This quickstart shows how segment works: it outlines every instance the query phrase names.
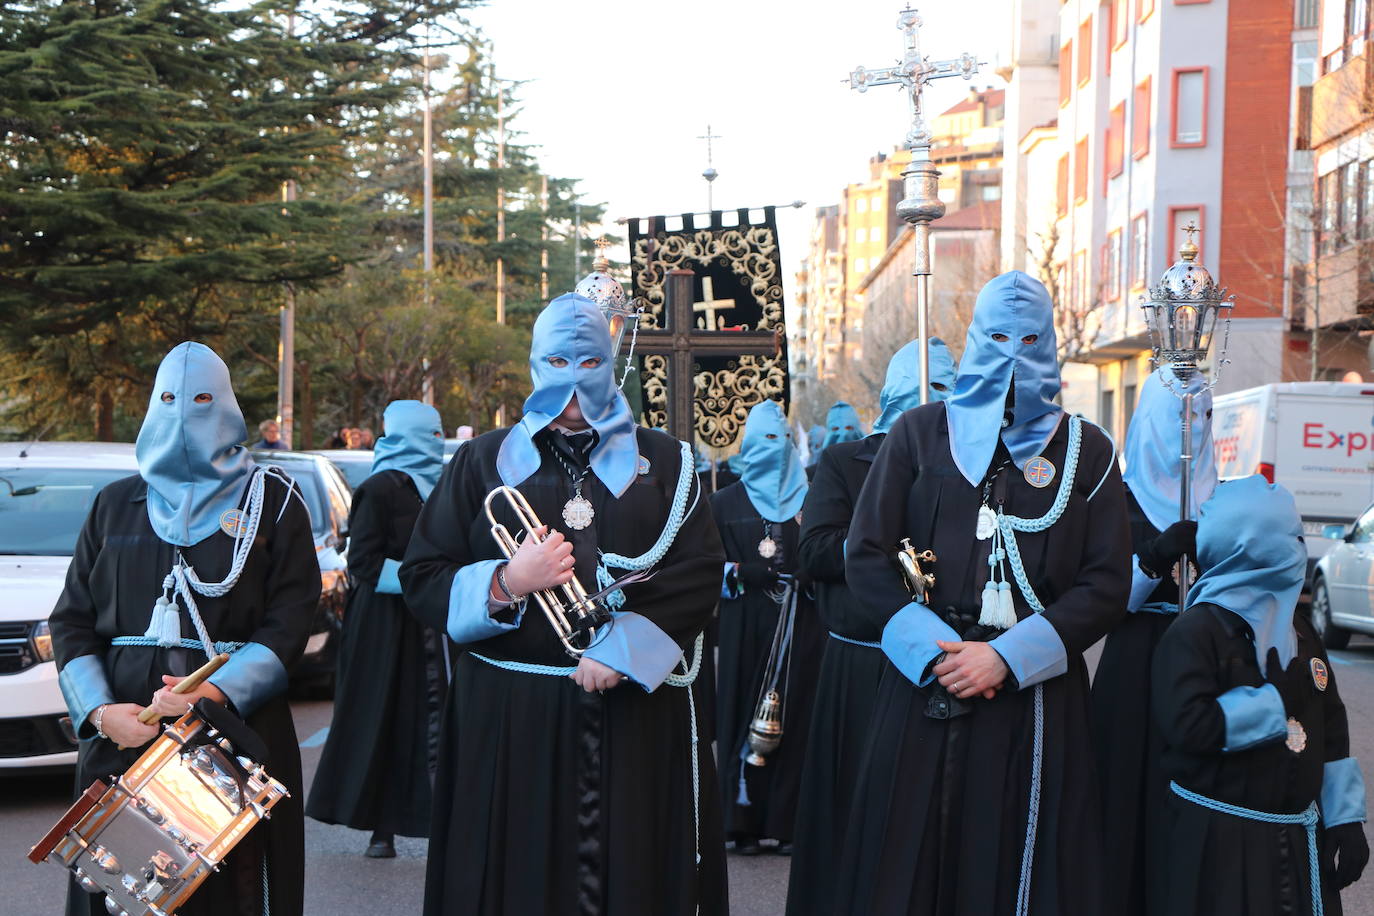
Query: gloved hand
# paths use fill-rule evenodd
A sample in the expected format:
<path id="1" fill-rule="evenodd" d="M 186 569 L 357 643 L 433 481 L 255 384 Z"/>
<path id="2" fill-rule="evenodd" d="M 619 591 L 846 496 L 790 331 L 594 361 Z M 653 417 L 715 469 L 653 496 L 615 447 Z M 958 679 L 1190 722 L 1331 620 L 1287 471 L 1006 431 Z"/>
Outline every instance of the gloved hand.
<path id="1" fill-rule="evenodd" d="M 745 589 L 766 590 L 772 588 L 778 582 L 778 574 L 770 564 L 755 562 L 741 562 L 738 566 L 738 576 Z"/>
<path id="2" fill-rule="evenodd" d="M 1304 695 L 1304 683 L 1310 683 L 1307 666 L 1295 658 L 1289 665 L 1287 671 L 1281 666 L 1276 648 L 1270 648 L 1266 658 L 1266 680 L 1277 688 L 1284 705 L 1286 714 L 1292 716 L 1302 707 Z"/>
<path id="3" fill-rule="evenodd" d="M 1158 578 L 1167 575 L 1175 565 L 1185 554 L 1196 562 L 1196 543 L 1197 521 L 1182 520 L 1172 524 L 1151 541 L 1138 550 L 1140 564 L 1145 571 Z"/>
<path id="4" fill-rule="evenodd" d="M 1338 889 L 1344 889 L 1358 880 L 1369 860 L 1369 848 L 1364 833 L 1364 825 L 1358 821 L 1328 828 L 1325 832 L 1321 857 L 1323 874 L 1333 880 Z"/>

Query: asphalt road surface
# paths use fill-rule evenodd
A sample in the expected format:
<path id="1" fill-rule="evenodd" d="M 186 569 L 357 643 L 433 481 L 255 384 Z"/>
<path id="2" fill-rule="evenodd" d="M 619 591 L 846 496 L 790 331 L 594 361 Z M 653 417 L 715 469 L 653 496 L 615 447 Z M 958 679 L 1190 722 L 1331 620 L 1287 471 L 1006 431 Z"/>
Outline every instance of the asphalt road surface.
<path id="1" fill-rule="evenodd" d="M 361 857 L 367 834 L 306 820 L 307 866 L 307 916 L 411 916 L 420 912 L 423 890 L 426 842 L 398 838 L 396 860 L 371 860 Z M 61 914 L 65 890 L 64 875 L 51 865 L 33 865 L 24 857 L 28 849 L 56 820 L 69 804 L 71 789 L 70 775 L 0 776 L 0 915 Z M 1374 783 L 1374 640 L 1356 637 L 1349 650 L 1333 653 L 1333 665 L 1350 717 L 1353 751 L 1365 767 L 1366 783 Z M 732 914 L 736 916 L 781 916 L 784 907 L 789 859 L 767 854 L 753 859 L 730 856 Z M 301 738 L 307 786 L 313 775 L 332 710 L 328 702 L 302 701 L 292 704 Z M 1343 894 L 1346 916 L 1374 916 L 1374 868 L 1372 864 L 1363 879 Z"/>

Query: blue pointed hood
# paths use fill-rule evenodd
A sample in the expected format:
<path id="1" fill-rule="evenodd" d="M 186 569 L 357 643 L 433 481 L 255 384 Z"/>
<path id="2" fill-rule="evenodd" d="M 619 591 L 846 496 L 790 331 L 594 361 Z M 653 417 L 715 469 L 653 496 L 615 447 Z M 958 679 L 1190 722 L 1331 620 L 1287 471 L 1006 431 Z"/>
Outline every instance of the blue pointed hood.
<path id="1" fill-rule="evenodd" d="M 148 483 L 146 507 L 151 524 L 158 537 L 170 544 L 185 547 L 198 543 L 220 529 L 222 514 L 237 507 L 255 465 L 244 444 L 248 431 L 235 397 L 226 365 L 211 349 L 197 342 L 185 342 L 172 349 L 159 365 L 146 415 L 135 444 L 140 476 Z"/>
<path id="2" fill-rule="evenodd" d="M 807 479 L 789 427 L 780 405 L 774 401 L 763 401 L 752 408 L 748 416 L 739 457 L 739 473 L 751 503 L 763 518 L 771 522 L 784 522 L 793 518 L 800 512 L 807 490 Z"/>
<path id="3" fill-rule="evenodd" d="M 890 360 L 884 385 L 879 398 L 879 416 L 870 435 L 887 433 L 900 415 L 906 411 L 920 405 L 920 366 L 921 356 L 919 340 L 913 340 L 897 351 Z M 931 402 L 947 400 L 954 391 L 956 368 L 951 352 L 943 340 L 933 336 L 929 341 L 930 374 L 930 398 Z"/>
<path id="4" fill-rule="evenodd" d="M 805 463 L 806 468 L 813 466 L 818 462 L 820 453 L 822 449 L 826 434 L 826 427 L 814 423 L 806 433 L 807 445 L 807 457 Z"/>
<path id="5" fill-rule="evenodd" d="M 1194 373 L 1186 385 L 1174 377 L 1172 370 L 1162 367 L 1151 374 L 1145 381 L 1127 433 L 1124 452 L 1126 467 L 1123 478 L 1152 526 L 1161 531 L 1180 519 L 1181 435 L 1182 400 L 1178 395 L 1190 390 L 1194 393 L 1191 438 L 1193 465 L 1191 515 L 1196 519 L 1198 510 L 1211 496 L 1218 480 L 1214 456 L 1211 423 L 1212 396 L 1201 373 Z"/>
<path id="6" fill-rule="evenodd" d="M 415 484 L 422 500 L 427 500 L 438 480 L 443 467 L 443 431 L 440 414 L 434 407 L 415 400 L 396 400 L 387 406 L 383 415 L 384 436 L 375 444 L 371 474 L 392 470 L 402 471 L 408 475 Z"/>
<path id="7" fill-rule="evenodd" d="M 861 420 L 855 408 L 846 402 L 838 401 L 829 409 L 826 420 L 826 433 L 821 445 L 822 451 L 834 444 L 861 439 L 866 433 Z"/>
<path id="8" fill-rule="evenodd" d="M 542 460 L 532 437 L 558 417 L 576 394 L 584 418 L 599 435 L 591 456 L 591 470 L 617 499 L 637 477 L 638 451 L 635 420 L 615 380 L 609 326 L 595 302 L 575 294 L 565 294 L 552 301 L 536 319 L 532 335 L 530 367 L 534 388 L 524 404 L 524 415 L 503 440 L 497 459 L 497 471 L 508 486 L 518 486 L 538 469 Z M 581 363 L 595 357 L 601 361 L 595 368 L 582 368 Z M 566 364 L 556 367 L 549 360 L 561 360 Z"/>
<path id="9" fill-rule="evenodd" d="M 1204 602 L 1215 604 L 1243 618 L 1253 631 L 1259 670 L 1265 671 L 1267 651 L 1273 647 L 1285 668 L 1298 652 L 1293 616 L 1306 573 L 1307 553 L 1302 538 L 1302 522 L 1292 495 L 1282 486 L 1268 483 L 1259 474 L 1218 484 L 1211 499 L 1202 506 L 1198 520 L 1197 545 L 1201 574 L 1188 593 L 1188 607 Z"/>
<path id="10" fill-rule="evenodd" d="M 1018 469 L 1041 452 L 1057 427 L 1063 410 L 1052 401 L 1060 391 L 1052 301 L 1043 284 L 1021 271 L 1010 271 L 991 280 L 978 295 L 952 397 L 947 402 L 948 428 L 952 455 L 964 478 L 976 486 L 988 471 L 1000 435 Z M 1010 426 L 1003 428 L 1007 395 L 1015 384 L 1015 401 Z M 1030 335 L 1037 337 L 1032 345 L 1021 342 Z"/>

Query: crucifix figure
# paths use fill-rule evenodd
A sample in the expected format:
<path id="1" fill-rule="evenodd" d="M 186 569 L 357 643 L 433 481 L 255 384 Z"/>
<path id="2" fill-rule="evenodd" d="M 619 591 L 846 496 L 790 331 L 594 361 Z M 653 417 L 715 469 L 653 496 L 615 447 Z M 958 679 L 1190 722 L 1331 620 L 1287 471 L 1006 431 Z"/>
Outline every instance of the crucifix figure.
<path id="1" fill-rule="evenodd" d="M 921 354 L 920 385 L 921 403 L 929 400 L 928 348 L 931 259 L 930 254 L 930 223 L 944 215 L 945 206 L 938 196 L 938 171 L 929 159 L 930 130 L 924 116 L 923 95 L 925 86 L 934 79 L 958 75 L 969 81 L 982 63 L 966 52 L 955 59 L 932 61 L 921 54 L 919 32 L 922 21 L 917 11 L 907 7 L 899 15 L 897 26 L 904 34 L 905 45 L 903 57 L 897 65 L 874 70 L 858 67 L 849 76 L 850 87 L 864 93 L 870 86 L 899 85 L 907 91 L 911 122 L 905 139 L 912 158 L 903 175 L 905 197 L 897 206 L 896 213 L 913 227 L 914 255 L 914 275 L 916 279 L 917 323 Z"/>
<path id="2" fill-rule="evenodd" d="M 703 300 L 692 305 L 693 313 L 704 313 L 704 330 L 720 330 L 720 325 L 723 319 L 718 319 L 717 312 L 733 308 L 735 303 L 733 299 L 718 299 L 714 298 L 713 278 L 708 275 L 702 278 Z"/>

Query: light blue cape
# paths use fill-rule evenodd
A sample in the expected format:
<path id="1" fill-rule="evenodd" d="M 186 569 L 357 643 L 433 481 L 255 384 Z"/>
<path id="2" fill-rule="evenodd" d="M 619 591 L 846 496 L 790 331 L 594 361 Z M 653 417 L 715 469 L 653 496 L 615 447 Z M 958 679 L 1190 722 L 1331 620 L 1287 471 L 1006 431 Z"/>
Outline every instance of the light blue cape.
<path id="1" fill-rule="evenodd" d="M 879 400 L 879 416 L 870 435 L 885 434 L 903 412 L 920 405 L 920 368 L 921 356 L 919 340 L 914 340 L 899 349 L 890 360 Z M 956 375 L 956 368 L 951 352 L 942 339 L 933 336 L 929 341 L 930 381 L 930 398 L 931 402 L 947 400 L 953 392 Z"/>
<path id="2" fill-rule="evenodd" d="M 952 456 L 963 477 L 976 487 L 988 471 L 1000 435 L 1018 469 L 1042 451 L 1059 424 L 1063 410 L 1052 401 L 1060 391 L 1052 301 L 1043 284 L 1021 271 L 1010 271 L 991 280 L 978 295 L 953 395 L 947 403 L 947 420 Z M 1007 395 L 1014 383 L 1015 402 L 1010 426 L 1003 428 Z M 1021 341 L 1032 334 L 1037 338 L 1032 345 Z M 1005 335 L 1006 341 L 994 341 L 993 334 Z"/>
<path id="3" fill-rule="evenodd" d="M 396 400 L 387 406 L 383 415 L 384 436 L 376 442 L 371 474 L 392 470 L 402 471 L 412 479 L 422 499 L 427 500 L 438 480 L 443 467 L 443 431 L 440 414 L 434 407 L 415 400 Z"/>
<path id="4" fill-rule="evenodd" d="M 818 424 L 813 424 L 807 432 L 807 446 L 808 456 L 805 463 L 807 467 L 813 466 L 818 462 L 820 453 L 822 449 L 826 434 L 826 428 Z"/>
<path id="5" fill-rule="evenodd" d="M 1182 399 L 1174 393 L 1194 392 L 1191 438 L 1193 458 L 1191 508 L 1191 517 L 1196 518 L 1199 509 L 1211 496 L 1218 480 L 1213 449 L 1211 425 L 1212 393 L 1205 385 L 1202 373 L 1195 373 L 1186 385 L 1176 379 L 1169 368 L 1159 368 L 1146 379 L 1126 437 L 1124 453 L 1126 467 L 1123 477 L 1133 496 L 1152 525 L 1161 531 L 1180 519 L 1181 435 Z"/>
<path id="6" fill-rule="evenodd" d="M 794 518 L 801 509 L 807 490 L 807 478 L 781 406 L 776 401 L 763 401 L 752 408 L 747 419 L 739 459 L 741 479 L 751 503 L 763 518 L 771 522 L 784 522 Z"/>
<path id="7" fill-rule="evenodd" d="M 617 499 L 637 476 L 638 456 L 635 421 L 625 399 L 615 381 L 609 326 L 597 303 L 576 294 L 566 294 L 553 300 L 539 315 L 533 327 L 530 361 L 533 390 L 524 403 L 524 415 L 503 440 L 497 459 L 497 471 L 506 485 L 515 486 L 529 478 L 543 461 L 532 437 L 558 417 L 576 394 L 583 416 L 599 436 L 591 455 L 591 470 Z M 596 368 L 582 368 L 581 363 L 593 357 L 601 359 Z M 550 358 L 561 358 L 567 364 L 558 368 L 549 363 Z"/>
<path id="8" fill-rule="evenodd" d="M 1202 506 L 1198 521 L 1197 544 L 1201 575 L 1188 593 L 1188 606 L 1211 602 L 1243 618 L 1253 631 L 1259 669 L 1265 672 L 1268 649 L 1276 648 L 1280 662 L 1286 667 L 1298 650 L 1292 618 L 1306 573 L 1307 553 L 1302 539 L 1302 522 L 1290 491 L 1255 475 L 1218 484 L 1211 499 Z"/>
<path id="9" fill-rule="evenodd" d="M 837 443 L 859 440 L 866 435 L 862 422 L 855 408 L 847 402 L 838 401 L 828 410 L 826 421 L 826 433 L 821 446 L 821 451 Z"/>
<path id="10" fill-rule="evenodd" d="M 135 444 L 140 476 L 147 482 L 147 511 L 153 530 L 163 541 L 183 548 L 201 542 L 221 528 L 221 514 L 238 507 L 247 481 L 256 465 L 244 446 L 247 429 L 235 397 L 226 365 L 211 349 L 197 342 L 183 342 L 170 351 L 158 368 L 146 415 Z M 196 395 L 210 394 L 211 401 L 197 404 Z M 170 393 L 174 399 L 165 403 L 163 393 Z"/>

